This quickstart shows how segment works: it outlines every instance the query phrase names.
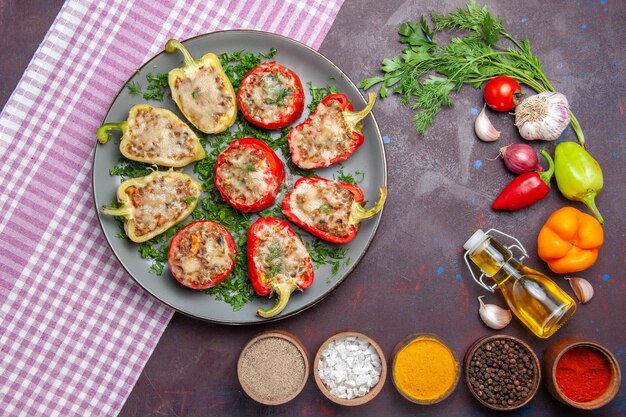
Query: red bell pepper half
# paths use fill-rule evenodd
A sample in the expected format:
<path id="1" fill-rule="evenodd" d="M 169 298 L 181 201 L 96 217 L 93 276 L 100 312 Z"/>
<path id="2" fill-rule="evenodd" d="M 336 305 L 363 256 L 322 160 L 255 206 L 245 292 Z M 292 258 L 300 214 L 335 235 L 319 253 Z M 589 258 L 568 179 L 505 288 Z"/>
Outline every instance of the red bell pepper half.
<path id="1" fill-rule="evenodd" d="M 235 209 L 245 212 L 254 212 L 265 209 L 273 204 L 285 177 L 285 171 L 281 160 L 272 149 L 259 139 L 253 138 L 243 138 L 234 141 L 219 155 L 215 165 L 215 172 L 214 179 L 216 187 L 222 197 Z"/>
<path id="2" fill-rule="evenodd" d="M 265 129 L 281 129 L 296 121 L 302 114 L 304 107 L 304 91 L 299 77 L 292 70 L 272 61 L 260 64 L 248 72 L 242 80 L 238 90 L 237 97 L 240 109 L 244 118 L 253 124 Z"/>
<path id="3" fill-rule="evenodd" d="M 302 123 L 293 128 L 288 135 L 288 143 L 293 163 L 299 167 L 305 169 L 321 168 L 348 159 L 364 141 L 361 122 L 371 111 L 376 100 L 376 95 L 369 92 L 367 105 L 360 111 L 353 113 L 353 106 L 345 94 L 331 94 L 325 97 L 318 105 L 313 113 Z"/>
<path id="4" fill-rule="evenodd" d="M 234 240 L 226 228 L 218 223 L 208 220 L 199 220 L 189 224 L 177 232 L 172 239 L 168 253 L 168 264 L 173 277 L 182 284 L 190 288 L 199 290 L 211 288 L 219 284 L 229 276 L 235 266 L 237 252 Z"/>
<path id="5" fill-rule="evenodd" d="M 343 244 L 352 241 L 360 229 L 360 225 L 362 220 L 372 217 L 382 209 L 386 199 L 387 187 L 380 187 L 380 197 L 373 207 L 367 209 L 363 207 L 364 195 L 362 191 L 357 185 L 316 177 L 304 177 L 296 181 L 293 190 L 282 200 L 282 211 L 287 219 L 313 235 L 326 241 L 337 244 Z"/>
<path id="6" fill-rule="evenodd" d="M 314 271 L 312 262 L 305 245 L 285 221 L 271 217 L 260 218 L 251 225 L 248 231 L 248 247 L 247 251 L 248 261 L 248 273 L 252 286 L 259 296 L 277 295 L 277 302 L 273 307 L 267 310 L 261 309 L 256 310 L 258 315 L 265 318 L 273 317 L 283 311 L 287 304 L 293 291 L 301 291 L 311 285 L 314 279 Z"/>
<path id="7" fill-rule="evenodd" d="M 535 171 L 522 174 L 517 177 L 506 186 L 496 198 L 492 204 L 493 209 L 502 210 L 517 210 L 528 207 L 547 196 L 550 190 L 550 181 L 554 172 L 554 164 L 552 158 L 544 149 L 540 154 L 548 161 L 549 165 L 548 170 L 540 172 Z"/>

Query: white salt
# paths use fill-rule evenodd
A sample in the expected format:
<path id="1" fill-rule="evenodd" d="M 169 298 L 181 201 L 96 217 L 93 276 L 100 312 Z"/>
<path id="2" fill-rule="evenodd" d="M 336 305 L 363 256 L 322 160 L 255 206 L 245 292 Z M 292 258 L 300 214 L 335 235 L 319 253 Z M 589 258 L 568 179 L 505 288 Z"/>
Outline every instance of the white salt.
<path id="1" fill-rule="evenodd" d="M 379 382 L 382 369 L 380 357 L 374 347 L 366 340 L 359 337 L 350 336 L 334 340 L 328 344 L 322 352 L 318 367 L 318 373 L 322 381 L 334 397 L 346 399 L 351 399 L 365 395 Z"/>

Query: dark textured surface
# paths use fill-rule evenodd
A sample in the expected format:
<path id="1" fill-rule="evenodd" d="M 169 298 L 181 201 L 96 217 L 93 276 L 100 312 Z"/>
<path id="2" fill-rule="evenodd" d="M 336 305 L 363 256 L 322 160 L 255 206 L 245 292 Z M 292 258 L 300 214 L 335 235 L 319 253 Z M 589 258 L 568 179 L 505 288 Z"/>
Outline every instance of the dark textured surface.
<path id="1" fill-rule="evenodd" d="M 0 110 L 4 105 L 17 84 L 37 48 L 47 32 L 63 3 L 63 0 L 48 0 L 44 2 L 36 0 L 0 0 Z"/>
<path id="2" fill-rule="evenodd" d="M 311 359 L 325 338 L 338 331 L 351 328 L 371 335 L 389 355 L 395 344 L 410 332 L 433 332 L 447 339 L 460 358 L 475 338 L 494 333 L 478 320 L 476 297 L 487 293 L 474 284 L 462 261 L 461 244 L 478 228 L 498 228 L 519 238 L 532 256 L 527 264 L 548 273 L 546 266 L 536 257 L 536 234 L 548 215 L 563 205 L 583 206 L 563 200 L 555 186 L 547 199 L 522 212 L 496 213 L 488 207 L 498 192 L 513 177 L 495 157 L 500 146 L 521 141 L 509 115 L 489 115 L 504 135 L 497 144 L 483 144 L 475 138 L 472 128 L 475 114 L 482 106 L 481 93 L 466 86 L 456 98 L 456 108 L 443 111 L 423 139 L 417 136 L 411 122 L 412 113 L 394 97 L 379 102 L 374 110 L 382 132 L 388 138 L 389 198 L 377 236 L 363 261 L 345 282 L 323 302 L 297 316 L 273 324 L 250 327 L 226 327 L 204 323 L 176 314 L 168 327 L 119 416 L 293 415 L 298 416 L 369 415 L 399 416 L 414 415 L 497 415 L 474 401 L 462 380 L 453 395 L 437 406 L 418 406 L 403 399 L 394 389 L 389 379 L 377 399 L 353 410 L 332 404 L 319 392 L 311 376 L 303 393 L 289 404 L 271 408 L 258 405 L 244 395 L 236 380 L 236 360 L 245 342 L 259 331 L 277 328 L 290 331 L 302 339 Z M 624 156 L 626 96 L 624 79 L 626 2 L 599 1 L 534 1 L 489 1 L 491 10 L 502 17 L 513 36 L 528 37 L 557 89 L 566 94 L 585 131 L 589 150 L 604 168 L 605 189 L 596 201 L 605 218 L 606 241 L 595 266 L 579 274 L 594 284 L 595 297 L 588 305 L 580 306 L 571 321 L 550 340 L 538 340 L 516 321 L 500 332 L 517 336 L 529 343 L 540 357 L 550 342 L 566 335 L 582 335 L 595 340 L 613 351 L 625 372 L 626 357 L 624 255 Z M 320 50 L 356 81 L 377 74 L 381 59 L 400 53 L 396 32 L 402 22 L 433 10 L 451 11 L 464 1 L 346 1 Z M 0 106 L 5 102 L 59 8 L 61 3 L 14 0 L 0 0 Z M 527 407 L 507 415 L 549 416 L 554 415 L 582 415 L 611 416 L 626 415 L 625 387 L 611 404 L 593 413 L 578 411 L 556 402 L 542 386 L 536 398 Z M 553 143 L 535 143 L 536 149 L 553 149 Z M 555 277 L 566 291 L 573 292 L 561 277 Z M 502 303 L 496 295 L 486 295 L 489 302 Z"/>

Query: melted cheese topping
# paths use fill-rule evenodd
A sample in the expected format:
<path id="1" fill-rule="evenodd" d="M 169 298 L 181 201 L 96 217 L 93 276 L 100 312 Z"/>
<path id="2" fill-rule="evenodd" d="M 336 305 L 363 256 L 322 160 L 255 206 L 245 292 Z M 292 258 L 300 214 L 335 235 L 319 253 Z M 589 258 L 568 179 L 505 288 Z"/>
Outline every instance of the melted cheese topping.
<path id="1" fill-rule="evenodd" d="M 177 222 L 179 218 L 192 204 L 184 201 L 191 197 L 197 197 L 197 190 L 191 179 L 186 179 L 170 176 L 156 176 L 152 181 L 141 186 L 130 186 L 125 190 L 130 198 L 134 208 L 135 234 L 140 237 L 168 224 L 170 225 Z"/>
<path id="2" fill-rule="evenodd" d="M 197 128 L 203 131 L 212 131 L 219 123 L 221 118 L 234 112 L 234 104 L 233 99 L 226 88 L 225 81 L 213 66 L 203 66 L 196 71 L 190 72 L 185 77 L 177 78 L 175 82 L 175 87 L 173 92 L 176 96 L 176 101 L 180 103 L 181 110 Z"/>
<path id="3" fill-rule="evenodd" d="M 224 229 L 215 223 L 207 222 L 199 222 L 187 228 L 179 241 L 180 245 L 170 258 L 170 266 L 174 275 L 189 284 L 205 286 L 212 283 L 215 279 L 229 271 L 236 255 L 229 246 L 223 235 Z"/>
<path id="4" fill-rule="evenodd" d="M 292 232 L 285 228 L 264 224 L 256 230 L 259 241 L 254 254 L 254 261 L 256 266 L 259 270 L 266 278 L 275 280 L 280 282 L 285 281 L 293 281 L 293 279 L 301 277 L 307 273 L 307 266 L 310 259 L 304 243 Z"/>
<path id="5" fill-rule="evenodd" d="M 226 161 L 217 167 L 217 177 L 222 190 L 231 200 L 241 204 L 248 205 L 260 200 L 271 193 L 277 193 L 279 186 L 277 179 L 273 176 L 268 162 L 263 156 L 262 152 L 249 146 L 238 146 L 230 149 L 226 156 Z"/>
<path id="6" fill-rule="evenodd" d="M 158 160 L 158 162 L 175 161 L 195 156 L 194 148 L 195 142 L 195 136 L 189 127 L 183 122 L 179 120 L 173 120 L 155 110 L 138 110 L 134 118 L 129 119 L 127 136 L 129 140 L 126 149 L 129 154 L 142 159 Z"/>
<path id="7" fill-rule="evenodd" d="M 320 165 L 325 166 L 329 165 L 329 161 L 347 152 L 353 144 L 352 134 L 345 121 L 338 101 L 332 100 L 324 106 L 318 106 L 317 111 L 301 129 L 294 129 L 291 138 L 294 145 L 292 150 L 294 161 L 299 161 L 297 165 L 304 169 L 314 168 Z"/>
<path id="8" fill-rule="evenodd" d="M 246 79 L 245 92 L 244 98 L 241 102 L 244 111 L 256 120 L 267 123 L 279 121 L 284 115 L 293 114 L 296 110 L 295 105 L 294 90 L 296 89 L 295 80 L 279 72 L 264 72 L 260 73 L 253 73 Z"/>
<path id="9" fill-rule="evenodd" d="M 293 214 L 307 224 L 312 225 L 313 227 L 340 237 L 347 236 L 349 229 L 350 212 L 354 199 L 354 195 L 343 187 L 337 184 L 322 182 L 311 183 L 303 182 L 293 189 L 290 199 Z"/>

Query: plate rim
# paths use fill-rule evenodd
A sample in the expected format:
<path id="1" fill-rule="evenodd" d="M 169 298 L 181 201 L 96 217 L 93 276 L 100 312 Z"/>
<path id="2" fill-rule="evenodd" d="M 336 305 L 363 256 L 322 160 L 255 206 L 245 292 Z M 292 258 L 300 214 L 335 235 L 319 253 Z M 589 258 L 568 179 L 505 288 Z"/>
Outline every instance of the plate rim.
<path id="1" fill-rule="evenodd" d="M 145 286 L 131 273 L 118 254 L 105 230 L 100 210 L 96 197 L 96 186 L 95 163 L 99 142 L 95 142 L 91 169 L 92 185 L 92 198 L 101 232 L 118 263 L 129 276 L 148 294 L 174 311 L 204 322 L 233 326 L 250 326 L 279 321 L 296 315 L 316 305 L 330 295 L 354 270 L 368 251 L 377 233 L 385 207 L 375 216 L 372 235 L 359 255 L 346 270 L 342 277 L 335 282 L 333 286 L 311 302 L 295 310 L 288 313 L 261 320 L 239 321 L 230 321 L 206 318 L 183 310 L 171 304 L 160 297 Z M 348 75 L 331 60 L 316 50 L 301 42 L 283 35 L 265 31 L 245 29 L 231 29 L 208 32 L 179 41 L 183 44 L 193 40 L 219 34 L 244 34 L 256 36 L 276 37 L 312 53 L 324 61 L 340 73 L 343 79 L 354 88 L 361 100 L 363 105 L 367 103 L 361 91 Z M 387 187 L 388 175 L 388 170 L 385 150 L 381 132 L 373 112 L 370 113 L 382 155 L 383 173 L 383 186 Z M 104 123 L 114 104 L 125 88 L 124 83 L 111 101 L 105 113 L 101 124 Z M 141 65 L 129 79 L 148 65 L 159 56 L 166 53 L 163 49 Z"/>

